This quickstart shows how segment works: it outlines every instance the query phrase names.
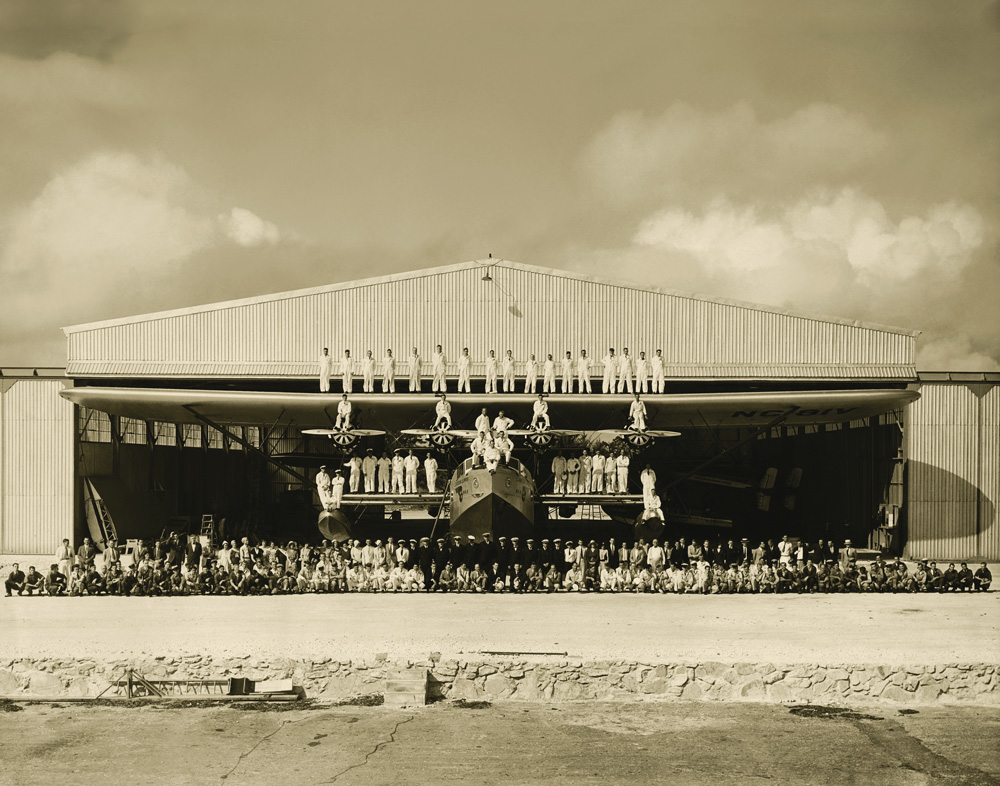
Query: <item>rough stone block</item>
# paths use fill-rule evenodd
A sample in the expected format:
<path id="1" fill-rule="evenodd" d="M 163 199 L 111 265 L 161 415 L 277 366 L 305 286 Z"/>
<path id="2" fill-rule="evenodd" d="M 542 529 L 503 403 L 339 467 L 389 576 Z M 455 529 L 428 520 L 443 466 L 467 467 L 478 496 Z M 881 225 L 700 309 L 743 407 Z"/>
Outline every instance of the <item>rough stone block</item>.
<path id="1" fill-rule="evenodd" d="M 646 681 L 642 684 L 641 690 L 643 694 L 661 694 L 666 693 L 671 684 L 667 680 L 654 678 Z"/>
<path id="2" fill-rule="evenodd" d="M 759 677 L 754 677 L 739 687 L 739 696 L 744 699 L 761 701 L 766 698 L 766 691 L 763 682 Z"/>
<path id="3" fill-rule="evenodd" d="M 681 697 L 686 700 L 698 700 L 702 698 L 703 694 L 703 689 L 697 682 L 689 682 L 683 689 Z"/>
<path id="4" fill-rule="evenodd" d="M 736 665 L 736 670 L 739 675 L 744 676 L 748 676 L 754 674 L 756 670 L 753 664 L 745 663 L 741 663 Z"/>
<path id="5" fill-rule="evenodd" d="M 682 687 L 686 685 L 689 681 L 687 675 L 684 673 L 679 673 L 670 678 L 670 684 L 676 687 Z"/>
<path id="6" fill-rule="evenodd" d="M 767 697 L 772 701 L 782 702 L 792 700 L 792 694 L 788 687 L 779 681 L 778 683 L 769 684 L 767 687 Z"/>
<path id="7" fill-rule="evenodd" d="M 495 698 L 507 698 L 513 693 L 514 685 L 513 681 L 499 674 L 491 674 L 485 679 L 484 689 L 486 693 Z"/>
<path id="8" fill-rule="evenodd" d="M 905 690 L 895 684 L 891 684 L 881 692 L 880 697 L 885 700 L 906 703 L 912 702 L 914 694 Z"/>
<path id="9" fill-rule="evenodd" d="M 15 673 L 11 670 L 4 669 L 0 671 L 0 695 L 10 695 L 19 692 L 20 688 L 20 683 Z"/>
<path id="10" fill-rule="evenodd" d="M 483 694 L 474 681 L 463 677 L 458 677 L 451 685 L 447 694 L 450 699 L 478 700 L 482 698 Z"/>

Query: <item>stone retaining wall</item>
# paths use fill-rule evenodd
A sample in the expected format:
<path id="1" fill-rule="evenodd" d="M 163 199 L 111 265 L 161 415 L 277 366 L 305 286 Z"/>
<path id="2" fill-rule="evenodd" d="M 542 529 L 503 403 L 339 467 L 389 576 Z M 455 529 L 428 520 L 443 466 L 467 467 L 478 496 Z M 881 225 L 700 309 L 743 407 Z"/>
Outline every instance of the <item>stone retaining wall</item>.
<path id="1" fill-rule="evenodd" d="M 987 664 L 948 664 L 929 666 L 851 664 L 839 666 L 704 662 L 700 663 L 655 664 L 630 661 L 594 661 L 537 659 L 441 660 L 434 652 L 424 661 L 390 661 L 380 656 L 364 661 L 228 658 L 193 655 L 157 657 L 148 656 L 102 662 L 85 659 L 23 659 L 0 661 L 0 696 L 95 696 L 130 667 L 149 679 L 220 679 L 238 675 L 256 680 L 291 678 L 310 698 L 335 699 L 383 692 L 387 674 L 403 668 L 427 668 L 430 698 L 482 700 L 560 701 L 615 699 L 842 703 L 861 702 L 931 703 L 937 701 L 1000 705 L 1000 666 Z"/>

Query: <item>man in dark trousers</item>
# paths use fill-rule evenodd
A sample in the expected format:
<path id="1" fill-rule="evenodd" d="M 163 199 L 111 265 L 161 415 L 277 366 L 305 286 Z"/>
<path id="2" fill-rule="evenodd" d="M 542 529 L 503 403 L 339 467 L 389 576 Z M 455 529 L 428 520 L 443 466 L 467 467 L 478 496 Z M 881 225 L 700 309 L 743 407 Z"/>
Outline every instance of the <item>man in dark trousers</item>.
<path id="1" fill-rule="evenodd" d="M 12 569 L 5 582 L 5 593 L 8 597 L 12 596 L 12 592 L 16 591 L 18 595 L 22 595 L 26 584 L 26 577 L 23 571 L 20 570 L 18 563 L 14 563 Z"/>
<path id="2" fill-rule="evenodd" d="M 83 543 L 79 548 L 77 554 L 77 562 L 85 572 L 89 567 L 93 566 L 97 552 L 96 548 L 89 537 L 85 537 Z"/>
<path id="3" fill-rule="evenodd" d="M 992 579 L 991 571 L 988 569 L 987 565 L 984 561 L 976 571 L 973 578 L 973 586 L 976 591 L 988 591 L 990 587 Z"/>

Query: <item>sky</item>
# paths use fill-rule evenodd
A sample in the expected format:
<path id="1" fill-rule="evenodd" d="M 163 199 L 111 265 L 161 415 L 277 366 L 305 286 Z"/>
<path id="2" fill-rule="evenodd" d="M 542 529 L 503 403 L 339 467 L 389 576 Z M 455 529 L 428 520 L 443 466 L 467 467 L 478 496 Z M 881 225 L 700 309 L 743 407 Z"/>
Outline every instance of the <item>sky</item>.
<path id="1" fill-rule="evenodd" d="M 922 370 L 1000 371 L 1000 3 L 995 0 L 698 0 L 589 2 L 577 0 L 444 1 L 230 0 L 5 0 L 0 7 L 0 366 L 59 366 L 66 362 L 62 326 L 493 257 L 668 288 L 919 330 L 917 363 Z"/>

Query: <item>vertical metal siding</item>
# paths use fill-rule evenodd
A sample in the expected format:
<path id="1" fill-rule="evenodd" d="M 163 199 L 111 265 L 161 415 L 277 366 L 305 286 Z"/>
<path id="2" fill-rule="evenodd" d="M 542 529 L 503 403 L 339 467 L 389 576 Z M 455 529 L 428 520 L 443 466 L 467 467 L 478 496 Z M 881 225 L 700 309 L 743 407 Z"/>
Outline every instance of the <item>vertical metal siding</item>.
<path id="1" fill-rule="evenodd" d="M 962 560 L 978 556 L 990 559 L 1000 559 L 1000 537 L 997 514 L 1000 468 L 1000 413 L 998 386 L 989 384 L 927 383 L 921 387 L 921 399 L 910 405 L 908 416 L 909 449 L 908 486 L 908 539 L 906 551 L 908 557 Z"/>
<path id="2" fill-rule="evenodd" d="M 2 393 L 0 408 L 0 543 L 0 552 L 11 554 L 52 554 L 62 538 L 72 538 L 74 527 L 74 501 L 73 406 L 58 395 L 64 383 L 54 380 L 18 380 Z"/>
<path id="3" fill-rule="evenodd" d="M 550 351 L 556 359 L 569 348 L 576 357 L 582 347 L 598 360 L 610 346 L 628 346 L 635 356 L 644 349 L 650 357 L 661 347 L 669 364 L 691 368 L 727 364 L 757 375 L 766 367 L 773 376 L 798 376 L 822 365 L 866 366 L 906 367 L 913 363 L 913 336 L 674 295 L 658 293 L 515 267 L 498 266 L 490 270 L 493 282 L 482 282 L 482 267 L 419 274 L 405 278 L 168 316 L 139 318 L 132 322 L 71 332 L 69 342 L 71 374 L 77 366 L 97 374 L 117 363 L 128 373 L 155 373 L 160 364 L 169 364 L 174 373 L 233 373 L 234 366 L 256 366 L 272 373 L 311 373 L 321 347 L 328 346 L 336 359 L 348 347 L 359 360 L 370 347 L 379 359 L 388 346 L 403 360 L 415 344 L 426 358 L 440 342 L 452 364 L 465 345 L 480 364 L 491 347 L 500 356 L 509 347 L 520 362 L 533 352 L 541 358 Z"/>

